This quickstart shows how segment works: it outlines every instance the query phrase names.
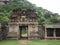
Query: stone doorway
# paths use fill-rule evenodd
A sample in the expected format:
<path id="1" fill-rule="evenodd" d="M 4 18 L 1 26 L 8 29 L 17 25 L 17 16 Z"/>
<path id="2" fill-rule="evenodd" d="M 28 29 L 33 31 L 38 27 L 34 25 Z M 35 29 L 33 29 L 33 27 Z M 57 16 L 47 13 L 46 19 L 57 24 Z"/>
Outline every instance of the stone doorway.
<path id="1" fill-rule="evenodd" d="M 23 26 L 19 26 L 20 35 L 20 39 L 28 39 L 28 26 L 26 25 L 21 25 Z"/>

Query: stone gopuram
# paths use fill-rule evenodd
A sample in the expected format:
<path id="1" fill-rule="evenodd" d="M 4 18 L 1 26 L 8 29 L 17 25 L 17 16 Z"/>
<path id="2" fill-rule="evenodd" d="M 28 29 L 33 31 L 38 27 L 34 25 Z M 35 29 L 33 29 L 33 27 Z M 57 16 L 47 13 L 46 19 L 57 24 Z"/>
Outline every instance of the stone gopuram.
<path id="1" fill-rule="evenodd" d="M 27 39 L 35 39 L 39 38 L 38 31 L 38 18 L 35 10 L 29 9 L 24 10 L 20 9 L 14 9 L 12 12 L 12 16 L 11 14 L 10 19 L 8 24 L 9 28 L 8 35 L 7 37 L 10 38 L 14 39 L 13 38 L 19 39 L 23 36 L 20 35 L 22 35 L 22 31 L 23 29 L 27 30 Z"/>

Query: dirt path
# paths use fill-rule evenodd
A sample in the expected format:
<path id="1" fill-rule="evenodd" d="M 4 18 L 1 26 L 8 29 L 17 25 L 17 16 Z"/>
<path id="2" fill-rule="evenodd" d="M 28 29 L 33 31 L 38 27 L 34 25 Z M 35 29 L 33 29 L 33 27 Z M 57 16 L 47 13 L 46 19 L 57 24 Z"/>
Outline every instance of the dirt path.
<path id="1" fill-rule="evenodd" d="M 29 41 L 30 40 L 20 39 L 22 40 L 18 40 L 19 45 L 28 45 Z"/>

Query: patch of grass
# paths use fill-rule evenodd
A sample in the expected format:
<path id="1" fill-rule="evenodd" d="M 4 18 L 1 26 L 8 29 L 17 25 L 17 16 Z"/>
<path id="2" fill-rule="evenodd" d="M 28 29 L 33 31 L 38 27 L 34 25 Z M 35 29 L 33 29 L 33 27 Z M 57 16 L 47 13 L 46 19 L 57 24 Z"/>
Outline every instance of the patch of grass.
<path id="1" fill-rule="evenodd" d="M 18 45 L 18 44 L 17 40 L 2 40 L 1 42 L 0 40 L 0 45 Z"/>
<path id="2" fill-rule="evenodd" d="M 31 40 L 31 41 L 29 41 L 28 45 L 60 45 L 60 40 Z M 17 40 L 3 40 L 3 41 L 0 41 L 0 45 L 18 45 L 18 41 Z M 20 43 L 19 45 L 21 45 Z M 21 43 L 21 42 L 20 42 Z"/>
<path id="3" fill-rule="evenodd" d="M 31 40 L 28 45 L 60 45 L 60 41 L 58 40 Z"/>

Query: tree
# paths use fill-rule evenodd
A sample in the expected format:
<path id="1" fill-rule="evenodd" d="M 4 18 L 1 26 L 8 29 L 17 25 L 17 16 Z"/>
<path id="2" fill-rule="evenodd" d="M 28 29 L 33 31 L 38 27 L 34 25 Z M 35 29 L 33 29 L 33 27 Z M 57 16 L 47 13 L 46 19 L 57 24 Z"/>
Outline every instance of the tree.
<path id="1" fill-rule="evenodd" d="M 55 23 L 56 22 L 58 17 L 59 17 L 59 14 L 55 13 L 53 14 L 52 12 L 42 8 L 43 7 L 38 7 L 34 4 L 33 4 L 26 0 L 12 0 L 14 1 L 10 0 L 6 5 L 0 5 L 0 22 L 8 22 L 9 18 L 8 17 L 10 16 L 10 12 L 14 9 L 20 8 L 23 9 L 30 9 L 28 8 L 33 9 L 35 9 L 37 11 L 37 15 L 38 17 L 39 23 L 43 24 L 50 23 Z M 7 16 L 6 17 L 6 15 L 7 15 Z M 56 17 L 56 15 L 57 15 L 57 16 Z"/>
<path id="2" fill-rule="evenodd" d="M 5 12 L 0 12 L 0 23 L 7 22 L 8 22 L 9 18 L 9 13 Z"/>
<path id="3" fill-rule="evenodd" d="M 9 18 L 8 17 L 10 16 L 10 12 L 14 9 L 21 8 L 22 9 L 26 9 L 30 8 L 34 9 L 35 7 L 36 6 L 32 4 L 26 0 L 22 0 L 18 1 L 16 0 L 12 1 L 10 0 L 9 3 L 8 3 L 5 5 L 0 5 L 0 21 L 1 23 L 6 22 L 8 22 Z"/>

